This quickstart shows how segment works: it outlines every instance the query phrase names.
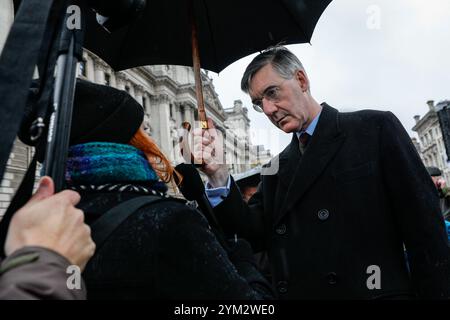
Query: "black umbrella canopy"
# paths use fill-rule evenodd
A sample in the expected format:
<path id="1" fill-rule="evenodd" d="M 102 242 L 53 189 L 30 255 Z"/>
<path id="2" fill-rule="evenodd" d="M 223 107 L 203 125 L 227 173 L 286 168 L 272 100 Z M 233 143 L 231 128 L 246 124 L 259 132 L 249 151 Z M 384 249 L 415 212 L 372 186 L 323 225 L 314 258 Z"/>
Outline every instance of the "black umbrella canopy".
<path id="1" fill-rule="evenodd" d="M 193 17 L 197 26 L 200 60 L 202 68 L 215 72 L 219 72 L 238 59 L 277 44 L 309 43 L 315 27 L 321 15 L 332 0 L 193 0 Z M 93 12 L 89 12 L 85 40 L 85 47 L 107 62 L 115 71 L 146 65 L 166 64 L 192 66 L 191 25 L 189 15 L 189 0 L 149 0 L 145 9 L 141 16 L 129 25 L 112 33 L 108 33 L 97 23 Z"/>

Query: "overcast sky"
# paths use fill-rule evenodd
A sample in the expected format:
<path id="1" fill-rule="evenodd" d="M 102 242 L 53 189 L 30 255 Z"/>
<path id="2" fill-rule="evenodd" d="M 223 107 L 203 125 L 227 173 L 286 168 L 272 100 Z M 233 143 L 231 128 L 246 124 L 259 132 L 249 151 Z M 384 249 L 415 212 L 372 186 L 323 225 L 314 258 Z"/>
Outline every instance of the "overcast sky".
<path id="1" fill-rule="evenodd" d="M 432 100 L 436 102 L 450 98 L 450 0 L 381 0 L 377 1 L 359 0 L 333 0 L 319 20 L 312 38 L 311 45 L 307 44 L 288 46 L 301 60 L 310 79 L 312 94 L 318 102 L 325 102 L 342 111 L 367 109 L 390 110 L 399 118 L 412 137 L 416 135 L 411 129 L 414 124 L 413 116 L 417 114 L 422 116 L 429 110 L 425 101 Z M 232 107 L 234 99 L 241 99 L 248 109 L 252 128 L 258 133 L 251 136 L 253 144 L 264 144 L 275 154 L 282 150 L 290 141 L 290 137 L 272 126 L 264 114 L 254 112 L 249 98 L 240 91 L 239 84 L 244 69 L 255 55 L 251 55 L 236 62 L 228 67 L 218 75 L 210 72 L 220 99 L 224 107 Z M 263 134 L 261 130 L 272 127 L 275 129 L 268 134 Z M 279 132 L 275 138 L 274 132 Z"/>

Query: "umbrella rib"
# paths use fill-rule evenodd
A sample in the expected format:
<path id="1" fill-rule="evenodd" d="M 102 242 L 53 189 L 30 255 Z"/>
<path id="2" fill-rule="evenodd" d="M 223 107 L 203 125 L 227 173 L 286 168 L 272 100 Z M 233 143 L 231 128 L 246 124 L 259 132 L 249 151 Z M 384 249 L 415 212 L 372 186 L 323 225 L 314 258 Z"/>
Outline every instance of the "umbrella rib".
<path id="1" fill-rule="evenodd" d="M 202 1 L 202 2 L 205 8 L 206 13 L 206 17 L 208 25 L 209 30 L 210 32 L 210 36 L 212 44 L 214 55 L 214 63 L 217 67 L 219 65 L 218 62 L 218 60 L 216 46 L 214 39 L 213 32 L 211 25 L 210 17 L 208 7 L 205 1 L 205 0 Z"/>

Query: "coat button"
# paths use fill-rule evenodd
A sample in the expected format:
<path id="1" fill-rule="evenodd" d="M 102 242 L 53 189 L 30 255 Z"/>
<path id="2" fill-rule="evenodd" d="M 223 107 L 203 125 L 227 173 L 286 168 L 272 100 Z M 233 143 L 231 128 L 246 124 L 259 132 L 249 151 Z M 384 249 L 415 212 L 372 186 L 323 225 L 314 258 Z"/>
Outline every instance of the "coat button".
<path id="1" fill-rule="evenodd" d="M 337 282 L 337 274 L 335 272 L 331 272 L 329 273 L 328 273 L 326 277 L 329 284 L 331 285 L 335 285 Z"/>
<path id="2" fill-rule="evenodd" d="M 285 281 L 279 281 L 277 284 L 277 289 L 279 293 L 283 294 L 287 293 L 288 289 L 288 283 Z"/>
<path id="3" fill-rule="evenodd" d="M 328 219 L 329 217 L 329 211 L 326 209 L 322 209 L 318 211 L 318 218 L 322 221 L 324 221 Z"/>
<path id="4" fill-rule="evenodd" d="M 275 229 L 277 230 L 275 230 L 278 235 L 284 235 L 286 232 L 287 228 L 285 224 L 281 224 Z"/>

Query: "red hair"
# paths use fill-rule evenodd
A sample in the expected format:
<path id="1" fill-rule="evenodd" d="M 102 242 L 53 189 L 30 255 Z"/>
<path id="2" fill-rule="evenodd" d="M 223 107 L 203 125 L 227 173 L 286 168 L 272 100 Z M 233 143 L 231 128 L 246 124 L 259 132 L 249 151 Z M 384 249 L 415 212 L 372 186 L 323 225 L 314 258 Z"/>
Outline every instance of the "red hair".
<path id="1" fill-rule="evenodd" d="M 157 174 L 163 182 L 167 183 L 173 180 L 175 174 L 181 183 L 182 176 L 176 171 L 167 158 L 162 152 L 150 136 L 146 133 L 142 127 L 141 127 L 130 140 L 129 144 L 135 147 L 143 152 L 146 156 L 148 161 Z"/>

